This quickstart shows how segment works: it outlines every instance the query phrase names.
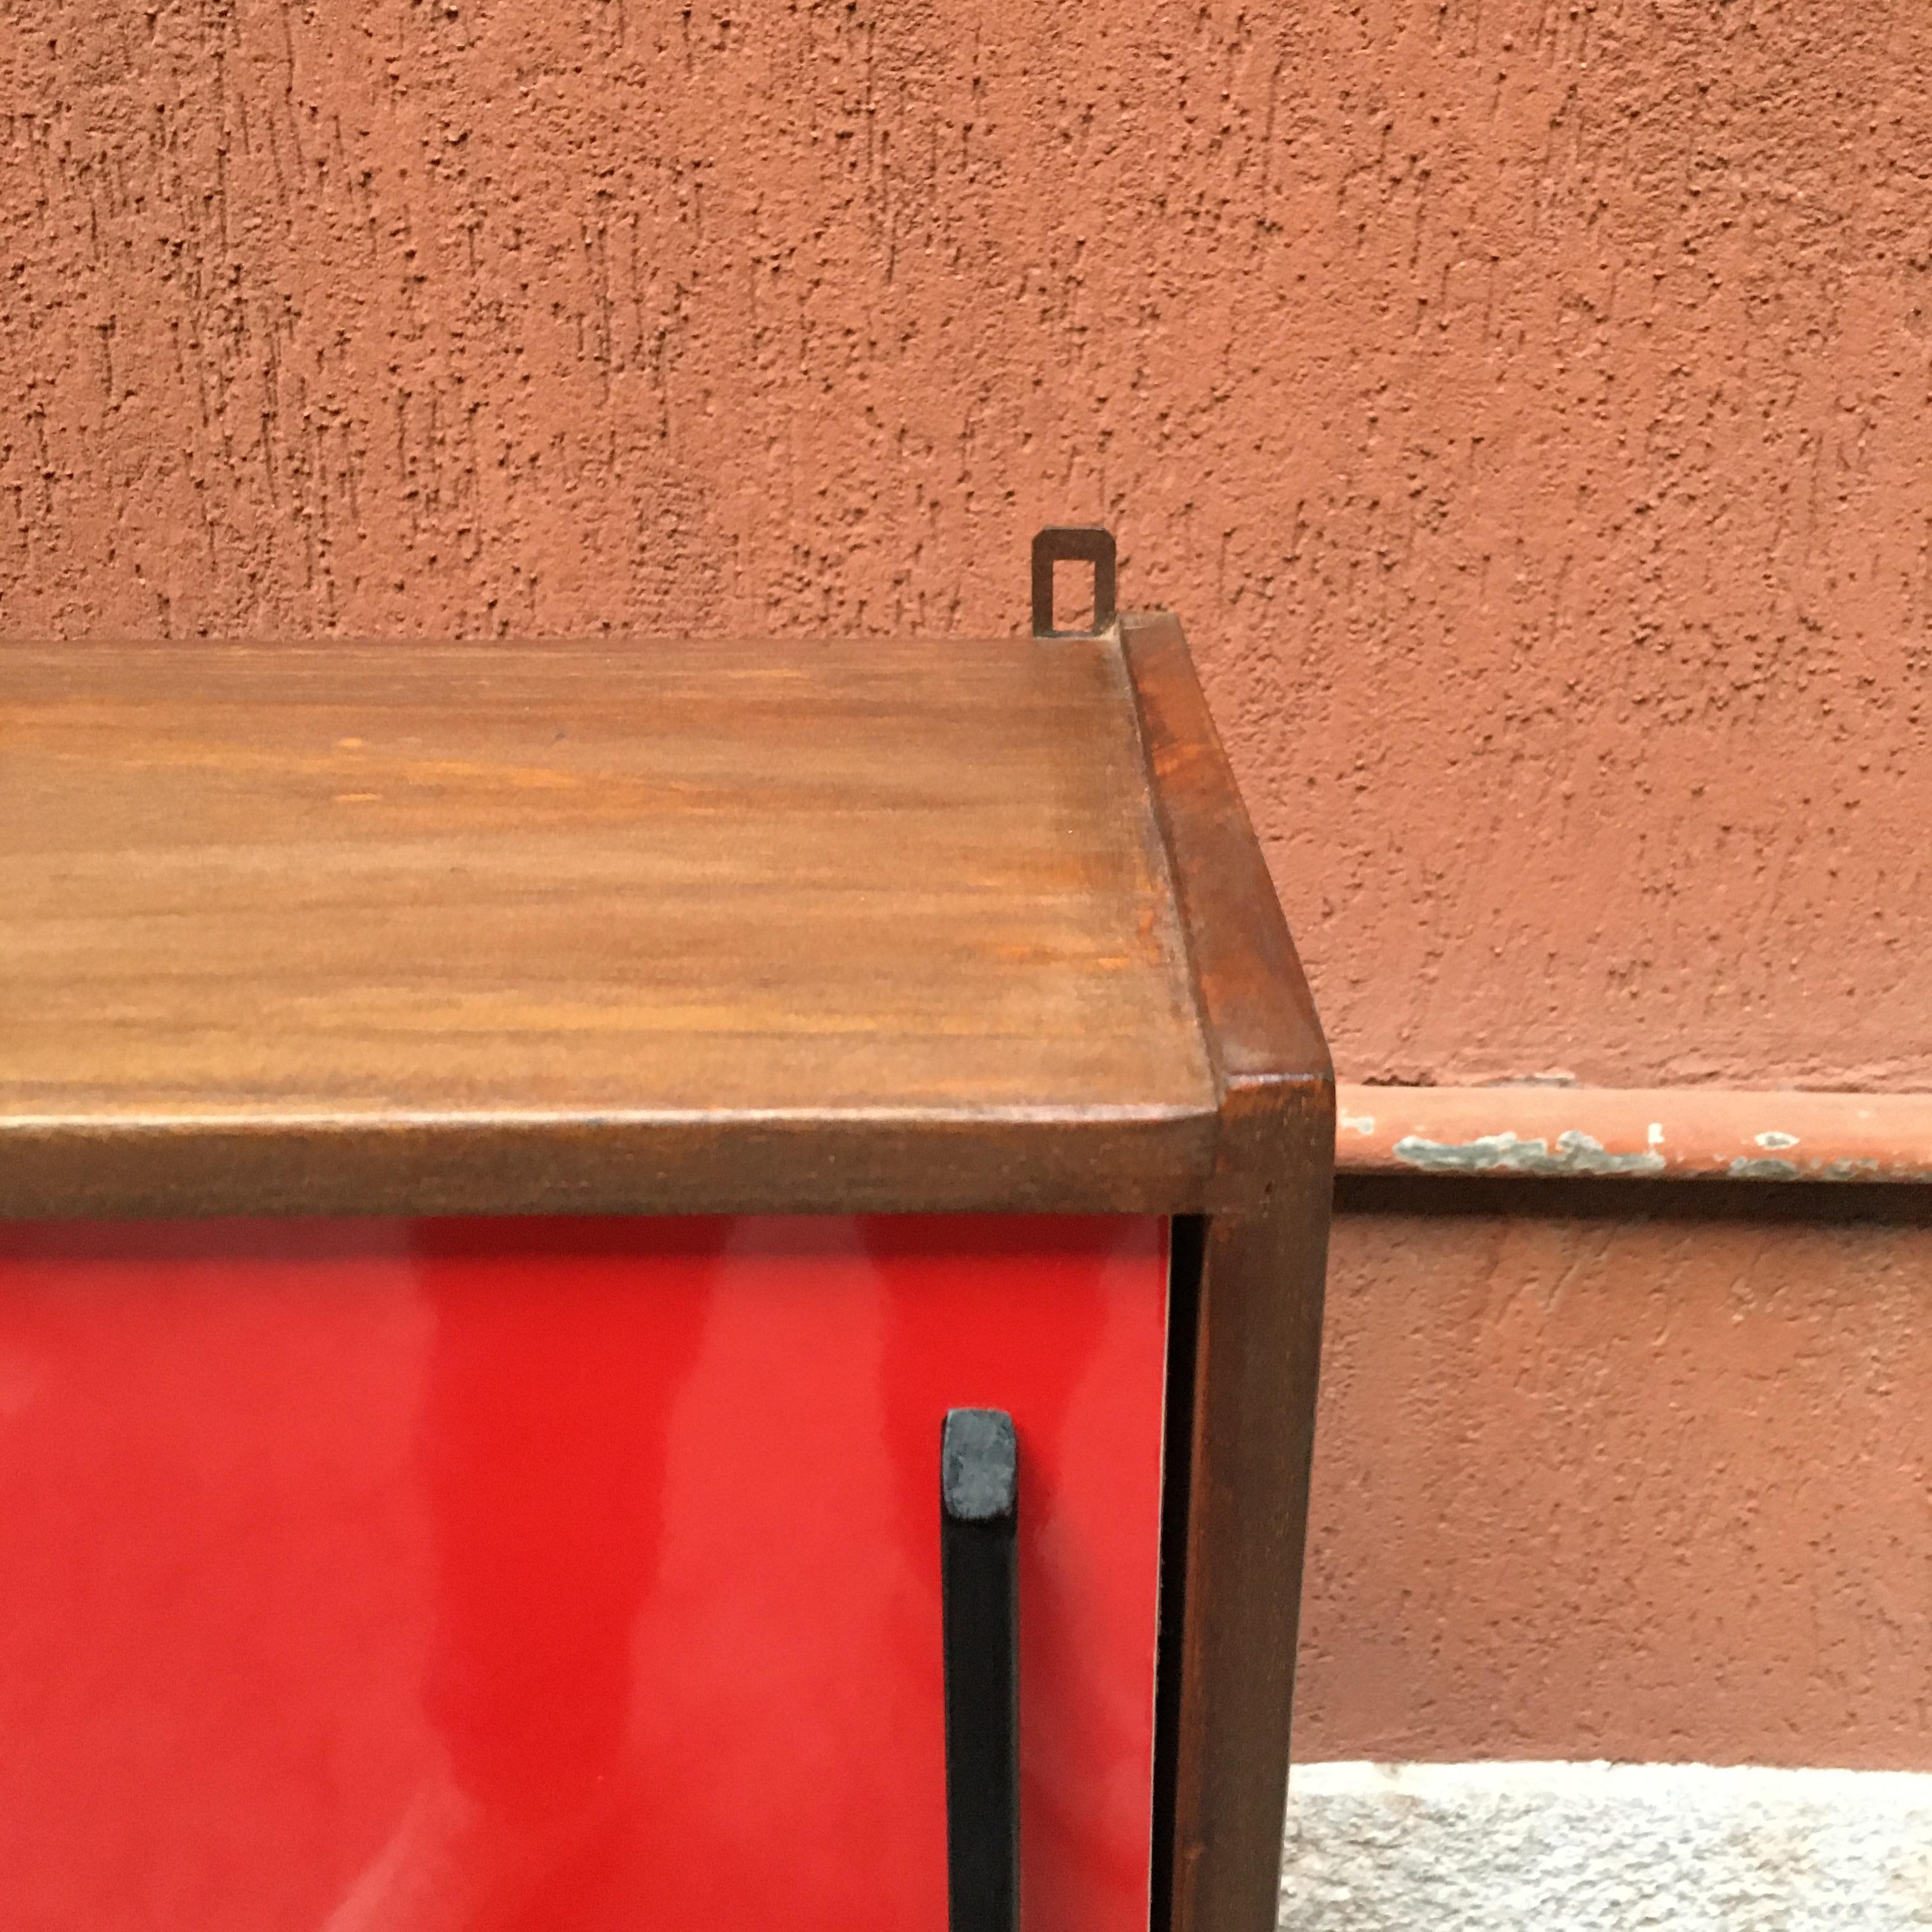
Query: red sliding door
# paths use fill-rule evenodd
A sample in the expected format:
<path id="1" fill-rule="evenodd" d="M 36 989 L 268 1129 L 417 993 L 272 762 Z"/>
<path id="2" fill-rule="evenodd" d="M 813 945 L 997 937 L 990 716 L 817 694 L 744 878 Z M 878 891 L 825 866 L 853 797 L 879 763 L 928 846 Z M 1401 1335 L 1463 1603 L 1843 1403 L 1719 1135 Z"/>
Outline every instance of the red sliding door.
<path id="1" fill-rule="evenodd" d="M 23 1932 L 79 1926 L 202 1932 L 600 1932 L 656 1925 L 688 1932 L 944 1932 L 946 1864 L 937 1486 L 939 1426 L 951 1406 L 1008 1410 L 1019 1433 L 1022 1831 L 1028 1932 L 1145 1932 L 1167 1268 L 1165 1224 L 1148 1218 L 964 1217 L 0 1225 L 0 1922 Z"/>

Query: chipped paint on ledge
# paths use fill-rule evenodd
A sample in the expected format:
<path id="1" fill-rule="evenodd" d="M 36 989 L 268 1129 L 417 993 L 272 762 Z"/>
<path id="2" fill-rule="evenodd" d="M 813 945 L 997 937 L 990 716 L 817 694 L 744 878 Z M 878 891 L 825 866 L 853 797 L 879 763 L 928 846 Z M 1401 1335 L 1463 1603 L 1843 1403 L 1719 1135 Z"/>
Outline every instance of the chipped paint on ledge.
<path id="1" fill-rule="evenodd" d="M 1484 1088 L 1357 1087 L 1342 1082 L 1338 1090 L 1337 1165 L 1343 1172 L 1568 1177 L 1712 1178 L 1761 1182 L 1932 1183 L 1932 1094 L 1756 1091 L 1705 1088 L 1630 1090 L 1517 1087 Z"/>
<path id="2" fill-rule="evenodd" d="M 1666 1164 L 1664 1155 L 1654 1150 L 1622 1154 L 1610 1153 L 1598 1139 L 1577 1130 L 1568 1130 L 1558 1135 L 1554 1153 L 1543 1137 L 1523 1140 L 1511 1131 L 1484 1136 L 1463 1143 L 1449 1144 L 1411 1136 L 1397 1142 L 1393 1150 L 1397 1160 L 1421 1171 L 1432 1172 L 1508 1172 L 1545 1175 L 1623 1175 L 1662 1172 Z"/>

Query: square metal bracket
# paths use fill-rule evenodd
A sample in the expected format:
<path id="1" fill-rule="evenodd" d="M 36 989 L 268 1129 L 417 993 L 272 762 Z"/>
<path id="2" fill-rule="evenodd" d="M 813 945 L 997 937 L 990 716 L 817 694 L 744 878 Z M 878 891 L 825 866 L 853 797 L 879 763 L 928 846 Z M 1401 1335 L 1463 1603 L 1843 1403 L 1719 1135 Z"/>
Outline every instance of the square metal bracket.
<path id="1" fill-rule="evenodd" d="M 1033 541 L 1031 578 L 1032 629 L 1035 638 L 1098 637 L 1113 626 L 1117 614 L 1117 556 L 1115 540 L 1109 530 L 1100 526 L 1054 526 L 1041 530 Z M 1079 631 L 1054 628 L 1054 566 L 1062 561 L 1090 561 L 1095 572 L 1092 627 Z"/>

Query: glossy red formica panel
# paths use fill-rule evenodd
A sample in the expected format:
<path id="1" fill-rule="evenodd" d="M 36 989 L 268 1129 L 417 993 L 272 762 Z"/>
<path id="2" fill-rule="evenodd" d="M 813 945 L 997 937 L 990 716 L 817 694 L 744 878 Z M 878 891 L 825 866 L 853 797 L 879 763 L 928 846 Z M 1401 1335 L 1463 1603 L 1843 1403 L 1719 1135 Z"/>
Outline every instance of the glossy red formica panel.
<path id="1" fill-rule="evenodd" d="M 607 1927 L 942 1932 L 946 1922 L 936 1454 L 947 1406 L 1009 1408 L 1022 1444 L 1023 1831 L 1029 1932 L 1145 1932 L 1166 1275 L 1164 1224 L 1123 1217 L 806 1219 L 12 1225 L 0 1238 L 0 1921 L 13 1928 L 188 1928 L 202 1932 L 601 1932 Z"/>

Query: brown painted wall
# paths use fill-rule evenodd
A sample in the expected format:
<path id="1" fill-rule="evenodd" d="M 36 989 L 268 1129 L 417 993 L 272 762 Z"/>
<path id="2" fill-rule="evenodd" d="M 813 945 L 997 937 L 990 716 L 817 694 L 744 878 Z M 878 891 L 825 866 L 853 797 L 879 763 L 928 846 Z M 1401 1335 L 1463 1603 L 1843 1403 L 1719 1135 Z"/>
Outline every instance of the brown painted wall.
<path id="1" fill-rule="evenodd" d="M 1134 0 L 1036 8 L 878 0 L 722 10 L 634 0 L 375 0 L 351 8 L 223 0 L 144 8 L 29 0 L 0 30 L 0 631 L 582 631 L 604 626 L 1009 630 L 1022 620 L 1024 542 L 1040 521 L 1104 515 L 1124 538 L 1127 594 L 1186 614 L 1258 809 L 1346 1075 L 1464 1080 L 1558 1067 L 1604 1083 L 1703 1078 L 1907 1085 L 1932 1078 L 1932 885 L 1923 822 L 1932 500 L 1924 424 L 1932 376 L 1932 12 L 1916 0 L 1493 0 L 1270 9 Z"/>
<path id="2" fill-rule="evenodd" d="M 1274 10 L 1136 0 L 1039 8 L 868 0 L 724 10 L 633 0 L 28 4 L 0 23 L 0 634 L 1010 628 L 1022 621 L 1025 541 L 1041 521 L 1104 517 L 1121 533 L 1126 593 L 1186 614 L 1348 1077 L 1466 1081 L 1559 1069 L 1605 1084 L 1703 1080 L 1907 1087 L 1930 1082 L 1932 466 L 1932 13 L 1918 0 L 1435 0 Z M 1882 1712 L 1918 1670 L 1932 1532 L 1899 1472 L 1912 1400 L 1905 1237 L 1625 1232 L 1521 1216 L 1493 1224 L 1372 1216 L 1341 1231 L 1304 1730 L 1322 1751 L 1744 1748 L 1744 1658 L 1760 1624 L 1777 1634 L 1778 1756 L 1902 1750 Z M 1828 1471 L 1854 1582 L 1806 1568 L 1793 1457 L 1809 1442 Z M 1819 1689 L 1798 1654 L 1811 1603 L 1844 1642 Z M 1720 1390 L 1762 1406 L 1755 1436 Z M 1630 1698 L 1606 1660 L 1640 1657 Z"/>
<path id="3" fill-rule="evenodd" d="M 1932 1388 L 1932 1190 L 1846 1190 L 1820 1209 L 1814 1190 L 1726 1184 L 1432 1182 L 1358 1184 L 1336 1228 L 1300 1668 L 1297 1750 L 1302 1757 L 1611 1759 L 1932 1768 L 1932 1447 L 1924 1393 Z"/>

